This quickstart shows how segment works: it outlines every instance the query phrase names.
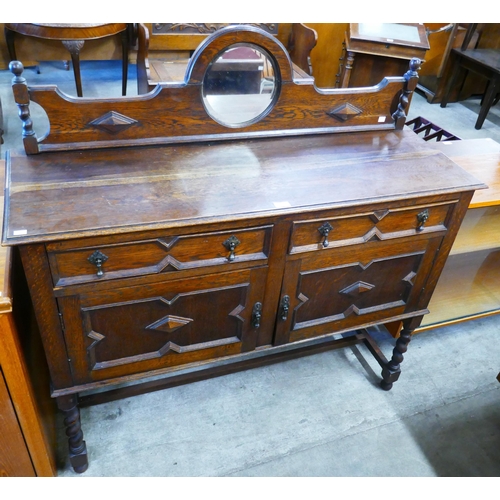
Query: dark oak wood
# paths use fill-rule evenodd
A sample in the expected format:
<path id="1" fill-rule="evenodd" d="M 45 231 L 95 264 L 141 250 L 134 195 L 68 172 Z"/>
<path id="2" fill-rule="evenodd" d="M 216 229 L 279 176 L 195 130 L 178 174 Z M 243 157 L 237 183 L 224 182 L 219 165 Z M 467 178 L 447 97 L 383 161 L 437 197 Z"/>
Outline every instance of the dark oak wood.
<path id="1" fill-rule="evenodd" d="M 402 358 L 412 333 L 420 323 L 474 190 L 485 186 L 408 130 L 403 130 L 407 101 L 418 76 L 414 66 L 403 79 L 394 80 L 390 99 L 370 101 L 373 89 L 334 93 L 340 99 L 357 97 L 379 116 L 393 108 L 392 125 L 355 126 L 330 134 L 321 129 L 294 129 L 304 112 L 299 99 L 302 86 L 293 84 L 289 57 L 279 49 L 275 57 L 283 63 L 281 76 L 291 85 L 285 115 L 270 113 L 250 127 L 261 127 L 267 137 L 253 138 L 244 132 L 238 140 L 213 140 L 211 120 L 205 113 L 196 124 L 196 107 L 188 87 L 198 88 L 198 83 L 181 86 L 186 114 L 182 119 L 163 108 L 156 121 L 172 120 L 179 127 L 206 127 L 202 142 L 135 147 L 133 138 L 124 144 L 68 142 L 83 149 L 32 154 L 12 151 L 8 156 L 3 244 L 20 247 L 52 378 L 52 395 L 65 415 L 71 464 L 78 473 L 87 468 L 87 454 L 78 408 L 80 396 L 88 403 L 118 397 L 200 379 L 329 348 L 364 342 L 382 368 L 381 386 L 388 390 L 400 375 Z M 210 61 L 223 47 L 237 40 L 266 43 L 271 54 L 276 42 L 265 34 L 241 27 L 219 32 L 206 41 L 198 60 Z M 365 330 L 371 326 L 404 321 L 404 328 L 388 361 Z M 110 104 L 106 100 L 80 101 L 65 121 Z M 127 114 L 136 109 L 135 99 L 113 100 L 113 106 Z M 18 81 L 13 85 L 22 112 L 26 95 L 26 84 Z M 201 67 L 194 63 L 189 69 L 192 82 L 201 81 Z M 274 126 L 284 137 L 268 137 Z M 162 86 L 155 98 L 170 90 Z M 337 336 L 357 332 L 348 340 Z M 295 132 L 288 138 L 281 128 Z M 35 152 L 27 139 L 27 153 Z M 30 119 L 24 115 L 25 133 Z M 145 125 L 144 137 L 153 130 Z"/>
<path id="2" fill-rule="evenodd" d="M 25 148 L 29 155 L 42 151 L 171 143 L 309 134 L 380 129 L 402 129 L 410 96 L 417 84 L 420 59 L 412 60 L 408 71 L 401 77 L 388 77 L 371 89 L 317 89 L 311 80 L 294 81 L 292 63 L 284 46 L 273 36 L 253 28 L 229 27 L 217 32 L 198 47 L 187 65 L 185 81 L 166 84 L 159 83 L 155 89 L 147 94 L 123 99 L 80 99 L 67 97 L 53 86 L 27 88 L 20 63 L 10 63 L 14 74 L 13 87 L 24 129 Z M 226 47 L 243 43 L 252 44 L 269 54 L 276 68 L 278 88 L 271 106 L 260 118 L 243 123 L 241 127 L 228 127 L 209 117 L 203 100 L 203 82 L 208 66 Z M 30 100 L 39 103 L 48 115 L 50 129 L 44 137 L 36 138 L 29 112 Z"/>

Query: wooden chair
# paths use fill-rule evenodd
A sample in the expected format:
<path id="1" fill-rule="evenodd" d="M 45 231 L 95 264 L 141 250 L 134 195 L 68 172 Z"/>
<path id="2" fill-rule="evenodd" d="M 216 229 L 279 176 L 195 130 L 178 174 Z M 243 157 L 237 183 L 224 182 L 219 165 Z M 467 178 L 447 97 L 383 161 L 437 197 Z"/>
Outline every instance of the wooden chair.
<path id="1" fill-rule="evenodd" d="M 454 67 L 450 77 L 450 81 L 441 103 L 441 107 L 446 107 L 451 93 L 459 81 L 461 76 L 465 81 L 466 72 L 470 71 L 479 75 L 487 79 L 487 86 L 481 101 L 481 106 L 475 126 L 477 130 L 481 129 L 491 107 L 499 102 L 500 90 L 500 49 L 488 48 L 469 48 L 469 44 L 478 28 L 478 23 L 470 23 L 468 30 L 461 48 L 452 50 L 452 55 L 455 59 Z"/>
<path id="2" fill-rule="evenodd" d="M 313 72 L 310 55 L 313 48 L 316 46 L 318 37 L 317 32 L 313 29 L 301 23 L 293 23 L 288 45 L 288 50 L 291 60 L 300 68 L 308 74 L 312 76 Z"/>

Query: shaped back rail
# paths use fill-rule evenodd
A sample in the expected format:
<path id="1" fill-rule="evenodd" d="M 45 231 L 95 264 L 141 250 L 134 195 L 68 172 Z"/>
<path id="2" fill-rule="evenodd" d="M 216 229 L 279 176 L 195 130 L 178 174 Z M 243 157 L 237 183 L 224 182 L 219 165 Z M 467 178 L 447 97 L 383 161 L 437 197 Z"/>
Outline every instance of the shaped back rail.
<path id="1" fill-rule="evenodd" d="M 402 129 L 406 119 L 406 110 L 418 80 L 419 59 L 412 59 L 408 73 L 400 77 L 386 77 L 376 86 L 361 88 L 339 89 L 317 89 L 313 82 L 294 81 L 291 61 L 285 47 L 273 36 L 257 28 L 248 26 L 230 26 L 215 33 L 201 44 L 190 59 L 183 82 L 161 83 L 146 94 L 130 97 L 104 98 L 74 98 L 63 93 L 55 86 L 28 86 L 24 77 L 22 64 L 15 60 L 9 66 L 14 75 L 12 86 L 20 117 L 23 123 L 23 138 L 26 154 L 35 154 L 45 151 L 84 149 L 237 139 L 384 129 Z M 210 65 L 226 48 L 236 44 L 256 47 L 272 59 L 276 72 L 277 90 L 271 106 L 264 114 L 242 126 L 226 126 L 209 117 L 203 101 L 203 83 L 206 72 Z M 48 133 L 39 139 L 34 132 L 29 107 L 31 101 L 38 103 L 46 112 L 50 126 Z"/>

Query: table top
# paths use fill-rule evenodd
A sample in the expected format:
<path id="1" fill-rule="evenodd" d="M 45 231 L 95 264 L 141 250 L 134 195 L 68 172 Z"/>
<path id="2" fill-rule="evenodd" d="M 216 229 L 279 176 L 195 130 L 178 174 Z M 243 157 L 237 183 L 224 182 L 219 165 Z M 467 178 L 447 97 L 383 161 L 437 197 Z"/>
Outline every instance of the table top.
<path id="1" fill-rule="evenodd" d="M 483 184 L 409 130 L 330 134 L 196 144 L 43 153 L 29 156 L 22 152 L 13 152 L 8 156 L 6 187 L 6 217 L 4 222 L 3 243 L 7 245 L 69 239 L 90 236 L 120 234 L 136 231 L 177 227 L 283 215 L 292 212 L 348 207 L 370 203 L 395 201 L 404 198 L 440 195 L 482 188 Z"/>
<path id="2" fill-rule="evenodd" d="M 60 24 L 56 23 L 52 24 L 32 23 L 5 23 L 5 28 L 27 36 L 50 39 L 61 40 L 87 40 L 109 36 L 122 32 L 127 29 L 127 23 L 85 24 L 78 24 L 66 23 Z"/>
<path id="3" fill-rule="evenodd" d="M 479 139 L 471 139 L 452 141 L 439 141 L 434 143 L 428 142 L 431 146 L 441 151 L 468 172 L 488 186 L 488 189 L 485 189 L 476 191 L 471 201 L 470 208 L 476 208 L 490 206 L 500 205 L 500 144 L 489 138 L 483 138 Z"/>

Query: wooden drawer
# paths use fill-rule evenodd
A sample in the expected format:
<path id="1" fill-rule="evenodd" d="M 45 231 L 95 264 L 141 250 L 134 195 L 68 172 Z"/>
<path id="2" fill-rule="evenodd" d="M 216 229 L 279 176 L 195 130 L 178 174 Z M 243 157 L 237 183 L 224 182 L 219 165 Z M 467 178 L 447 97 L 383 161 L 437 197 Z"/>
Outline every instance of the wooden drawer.
<path id="1" fill-rule="evenodd" d="M 62 286 L 120 278 L 162 273 L 166 273 L 226 264 L 247 262 L 254 264 L 264 264 L 268 256 L 272 230 L 272 225 L 239 230 L 168 236 L 115 244 L 101 244 L 81 246 L 77 248 L 62 248 L 57 244 L 47 245 L 49 259 L 54 285 Z M 97 258 L 101 258 L 100 275 L 98 265 Z M 230 247 L 232 241 L 235 245 L 233 254 Z"/>
<path id="2" fill-rule="evenodd" d="M 414 206 L 389 208 L 321 219 L 296 221 L 293 225 L 293 230 L 289 250 L 290 254 L 315 251 L 325 249 L 361 244 L 371 241 L 381 241 L 421 234 L 444 231 L 447 229 L 448 219 L 455 204 L 451 202 L 444 202 Z M 426 220 L 420 227 L 421 217 Z"/>

